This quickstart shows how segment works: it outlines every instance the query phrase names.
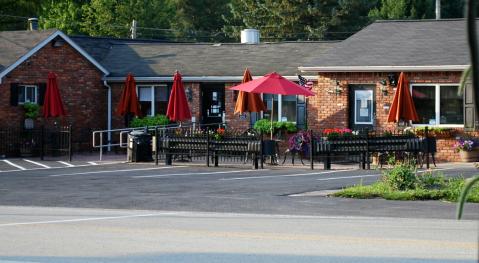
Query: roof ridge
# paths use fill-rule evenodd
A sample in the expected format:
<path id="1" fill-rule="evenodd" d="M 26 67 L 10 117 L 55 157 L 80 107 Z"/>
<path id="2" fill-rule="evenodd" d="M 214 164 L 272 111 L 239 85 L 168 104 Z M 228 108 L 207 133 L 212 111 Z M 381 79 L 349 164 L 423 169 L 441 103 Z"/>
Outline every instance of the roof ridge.
<path id="1" fill-rule="evenodd" d="M 465 21 L 465 18 L 450 18 L 446 19 L 401 19 L 381 20 L 377 20 L 372 23 L 388 23 L 407 22 L 441 22 L 460 21 Z M 479 20 L 479 18 L 475 19 L 478 20 Z"/>

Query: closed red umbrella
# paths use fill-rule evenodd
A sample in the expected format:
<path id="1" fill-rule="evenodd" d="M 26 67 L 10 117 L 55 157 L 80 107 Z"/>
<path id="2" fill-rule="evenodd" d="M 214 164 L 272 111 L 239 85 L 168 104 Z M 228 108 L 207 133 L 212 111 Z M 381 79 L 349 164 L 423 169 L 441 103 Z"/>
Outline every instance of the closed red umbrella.
<path id="1" fill-rule="evenodd" d="M 388 118 L 388 122 L 399 122 L 400 120 L 407 121 L 418 121 L 419 119 L 418 115 L 416 111 L 415 106 L 409 91 L 409 84 L 403 72 L 402 71 L 399 77 L 397 88 L 391 108 L 389 112 Z"/>
<path id="2" fill-rule="evenodd" d="M 230 89 L 254 93 L 280 94 L 283 95 L 295 95 L 314 96 L 315 94 L 311 91 L 293 82 L 288 80 L 277 73 L 273 72 L 264 76 L 261 78 L 254 80 L 235 86 Z M 271 116 L 271 125 L 274 112 L 274 108 L 273 106 Z M 271 138 L 272 140 L 273 134 L 273 130 L 271 126 Z"/>
<path id="3" fill-rule="evenodd" d="M 181 74 L 177 71 L 176 71 L 173 82 L 173 86 L 171 91 L 167 108 L 167 112 L 166 114 L 171 121 L 186 121 L 191 119 L 191 114 L 187 100 L 184 88 L 182 81 Z"/>
<path id="4" fill-rule="evenodd" d="M 48 75 L 48 80 L 45 95 L 43 109 L 43 116 L 46 118 L 51 117 L 55 117 L 64 116 L 66 113 L 64 109 L 58 87 L 56 74 L 51 71 Z"/>
<path id="5" fill-rule="evenodd" d="M 262 100 L 259 95 L 260 94 L 241 91 L 239 91 L 235 106 L 234 114 L 239 113 L 241 114 L 245 112 L 257 112 L 266 111 L 266 108 Z M 245 83 L 253 80 L 250 72 L 247 68 L 244 73 L 242 83 Z"/>
<path id="6" fill-rule="evenodd" d="M 116 113 L 121 116 L 127 116 L 131 114 L 135 116 L 141 116 L 140 106 L 138 100 L 136 89 L 136 83 L 133 76 L 130 72 L 126 78 L 124 88 L 123 88 L 119 103 L 117 106 Z"/>

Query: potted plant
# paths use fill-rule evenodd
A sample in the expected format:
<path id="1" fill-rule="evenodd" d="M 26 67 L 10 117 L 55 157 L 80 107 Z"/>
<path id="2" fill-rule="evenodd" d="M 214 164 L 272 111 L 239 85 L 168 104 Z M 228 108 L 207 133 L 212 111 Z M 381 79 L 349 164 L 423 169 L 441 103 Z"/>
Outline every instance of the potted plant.
<path id="1" fill-rule="evenodd" d="M 25 112 L 24 114 L 25 118 L 24 123 L 24 128 L 27 129 L 33 129 L 34 127 L 34 120 L 38 117 L 39 113 L 39 108 L 40 108 L 38 104 L 34 103 L 26 102 L 23 106 Z"/>
<path id="2" fill-rule="evenodd" d="M 475 147 L 475 144 L 473 140 L 459 138 L 455 143 L 453 146 L 454 151 L 459 153 L 461 158 L 461 161 L 466 162 L 470 162 L 479 161 L 479 152 L 477 147 Z"/>

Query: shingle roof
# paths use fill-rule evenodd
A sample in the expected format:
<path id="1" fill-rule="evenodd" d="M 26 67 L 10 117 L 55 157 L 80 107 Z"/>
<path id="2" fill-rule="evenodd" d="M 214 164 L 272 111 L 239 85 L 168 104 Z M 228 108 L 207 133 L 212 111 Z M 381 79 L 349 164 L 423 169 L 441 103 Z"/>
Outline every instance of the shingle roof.
<path id="1" fill-rule="evenodd" d="M 453 65 L 469 65 L 468 51 L 466 37 L 466 25 L 465 20 L 417 20 L 395 21 L 379 21 L 372 24 L 357 33 L 316 58 L 310 63 L 303 63 L 303 67 L 335 67 L 374 66 L 430 66 Z"/>
<path id="2" fill-rule="evenodd" d="M 111 77 L 123 77 L 130 71 L 136 76 L 151 77 L 171 76 L 177 69 L 185 76 L 241 76 L 246 66 L 250 69 L 253 75 L 264 75 L 274 70 L 283 75 L 295 75 L 298 71 L 298 67 L 310 61 L 337 43 L 335 42 L 281 42 L 279 43 L 263 43 L 254 45 L 244 44 L 165 43 L 140 43 L 118 44 L 112 45 L 111 50 L 101 62 L 110 72 Z"/>
<path id="3" fill-rule="evenodd" d="M 21 57 L 30 51 L 34 47 L 55 32 L 57 30 L 45 30 L 41 31 L 6 31 L 0 32 L 0 72 L 15 62 Z"/>

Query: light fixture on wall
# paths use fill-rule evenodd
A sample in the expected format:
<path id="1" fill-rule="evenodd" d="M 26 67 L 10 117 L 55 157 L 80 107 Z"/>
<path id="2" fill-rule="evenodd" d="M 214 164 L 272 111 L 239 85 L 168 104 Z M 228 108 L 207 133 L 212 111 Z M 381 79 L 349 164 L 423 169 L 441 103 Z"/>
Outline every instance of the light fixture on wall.
<path id="1" fill-rule="evenodd" d="M 388 86 L 388 84 L 386 80 L 384 79 L 379 82 L 381 91 L 382 91 L 383 96 L 387 96 L 389 91 Z"/>
<path id="2" fill-rule="evenodd" d="M 343 89 L 342 89 L 340 81 L 337 81 L 336 79 L 335 84 L 333 89 L 328 89 L 327 92 L 330 93 L 334 93 L 336 95 L 340 95 L 343 91 Z"/>
<path id="3" fill-rule="evenodd" d="M 389 73 L 388 75 L 388 79 L 389 85 L 395 87 L 397 84 L 397 77 L 395 73 Z"/>
<path id="4" fill-rule="evenodd" d="M 185 90 L 185 94 L 188 101 L 191 102 L 193 98 L 193 94 L 191 89 L 192 88 L 188 86 Z"/>

